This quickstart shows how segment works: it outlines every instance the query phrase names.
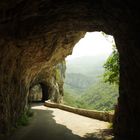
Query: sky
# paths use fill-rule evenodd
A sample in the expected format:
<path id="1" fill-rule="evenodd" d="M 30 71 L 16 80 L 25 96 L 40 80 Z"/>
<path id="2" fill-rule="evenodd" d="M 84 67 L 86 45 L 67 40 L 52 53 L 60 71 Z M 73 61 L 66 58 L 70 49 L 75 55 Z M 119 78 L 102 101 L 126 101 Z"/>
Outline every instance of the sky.
<path id="1" fill-rule="evenodd" d="M 100 32 L 87 32 L 84 38 L 83 38 L 74 46 L 72 55 L 68 55 L 70 56 L 66 57 L 66 60 L 75 59 L 73 58 L 84 56 L 95 56 L 106 55 L 110 55 L 112 52 L 112 43 L 114 40 L 112 36 L 108 36 L 108 38 L 104 38 L 106 37 Z"/>

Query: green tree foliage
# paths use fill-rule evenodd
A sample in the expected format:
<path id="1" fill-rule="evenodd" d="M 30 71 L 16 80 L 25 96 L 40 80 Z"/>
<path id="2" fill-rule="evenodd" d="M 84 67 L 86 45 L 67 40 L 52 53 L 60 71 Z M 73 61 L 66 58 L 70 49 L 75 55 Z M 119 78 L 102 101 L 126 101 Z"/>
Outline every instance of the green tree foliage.
<path id="1" fill-rule="evenodd" d="M 119 54 L 117 50 L 115 45 L 113 45 L 113 51 L 112 53 L 107 60 L 103 66 L 105 69 L 105 71 L 103 75 L 104 79 L 105 82 L 109 82 L 110 84 L 114 84 L 118 85 L 119 83 Z"/>
<path id="2" fill-rule="evenodd" d="M 55 71 L 56 80 L 59 81 L 61 78 L 60 70 L 56 68 Z"/>

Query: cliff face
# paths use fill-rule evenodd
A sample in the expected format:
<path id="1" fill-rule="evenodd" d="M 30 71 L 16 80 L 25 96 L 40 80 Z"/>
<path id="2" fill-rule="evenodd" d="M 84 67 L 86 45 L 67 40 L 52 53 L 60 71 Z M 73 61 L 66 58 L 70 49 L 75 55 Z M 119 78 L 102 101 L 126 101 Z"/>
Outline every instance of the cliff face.
<path id="1" fill-rule="evenodd" d="M 15 124 L 16 121 L 25 108 L 27 104 L 30 86 L 31 87 L 41 82 L 45 94 L 50 89 L 47 83 L 53 81 L 52 76 L 54 67 L 60 62 L 69 54 L 70 54 L 74 45 L 84 36 L 85 32 L 94 31 L 103 31 L 106 33 L 114 36 L 120 56 L 120 91 L 119 95 L 118 106 L 114 123 L 114 131 L 116 135 L 128 137 L 132 137 L 139 135 L 140 121 L 140 112 L 139 102 L 140 100 L 139 88 L 140 70 L 140 63 L 139 30 L 140 19 L 139 14 L 140 12 L 138 3 L 130 0 L 120 1 L 122 0 L 107 0 L 109 1 L 101 0 L 38 0 L 10 0 L 12 1 L 2 0 L 0 2 L 0 74 L 1 72 L 0 81 L 0 123 L 1 121 L 0 130 L 1 132 L 5 132 L 10 129 L 10 126 Z M 57 97 L 53 100 L 57 101 Z"/>
<path id="2" fill-rule="evenodd" d="M 43 38 L 29 41 L 7 41 L 3 39 L 1 40 L 0 49 L 1 47 L 0 58 L 0 69 L 1 75 L 0 79 L 1 83 L 0 86 L 1 92 L 0 96 L 1 104 L 0 102 L 1 109 L 0 111 L 2 115 L 0 120 L 2 121 L 2 131 L 6 131 L 10 129 L 11 123 L 15 124 L 14 123 L 27 106 L 29 91 L 30 87 L 32 87 L 37 84 L 41 83 L 42 90 L 47 93 L 43 96 L 43 100 L 48 99 L 48 94 L 54 94 L 58 92 L 59 85 L 56 81 L 55 75 L 54 74 L 55 70 L 55 66 L 63 60 L 65 56 L 71 53 L 73 45 L 84 35 L 83 32 L 75 32 L 67 38 L 70 42 L 65 45 L 63 41 L 64 40 L 63 36 L 58 36 L 54 38 L 55 35 L 46 35 L 46 42 Z M 53 99 L 58 102 L 59 102 L 59 99 Z M 60 91 L 63 90 L 61 86 Z M 67 46 L 70 49 L 66 49 Z M 49 43 L 49 39 L 51 39 L 50 41 Z"/>
<path id="3" fill-rule="evenodd" d="M 63 93 L 63 87 L 65 75 L 66 66 L 65 61 L 64 59 L 63 61 L 55 66 L 51 67 L 53 68 L 49 71 L 49 77 L 46 73 L 46 76 L 44 74 L 44 77 L 47 77 L 47 78 L 43 80 L 38 82 L 37 84 L 32 86 L 31 88 L 30 86 L 29 93 L 29 101 L 39 101 L 43 100 L 41 101 L 50 100 L 52 102 L 60 103 L 62 101 Z"/>

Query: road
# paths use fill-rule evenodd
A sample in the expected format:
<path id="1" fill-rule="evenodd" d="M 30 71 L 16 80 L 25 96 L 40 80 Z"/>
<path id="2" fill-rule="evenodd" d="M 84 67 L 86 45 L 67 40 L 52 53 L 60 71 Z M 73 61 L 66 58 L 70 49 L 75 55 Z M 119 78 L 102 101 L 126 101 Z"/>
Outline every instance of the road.
<path id="1" fill-rule="evenodd" d="M 16 130 L 10 138 L 7 139 L 10 140 L 97 140 L 101 139 L 101 136 L 99 135 L 101 130 L 106 130 L 108 127 L 109 123 L 105 122 L 79 115 L 69 112 L 58 109 L 50 108 L 44 106 L 40 104 L 36 105 L 38 104 L 32 106 L 32 110 L 34 111 L 34 114 L 29 124 L 29 125 L 22 127 Z"/>

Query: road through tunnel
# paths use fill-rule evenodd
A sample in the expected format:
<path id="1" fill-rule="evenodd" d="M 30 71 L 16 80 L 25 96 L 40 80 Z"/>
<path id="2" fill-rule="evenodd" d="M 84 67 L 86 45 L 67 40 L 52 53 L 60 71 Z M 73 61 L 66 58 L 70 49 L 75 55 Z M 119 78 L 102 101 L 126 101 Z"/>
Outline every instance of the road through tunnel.
<path id="1" fill-rule="evenodd" d="M 29 97 L 29 102 L 40 102 L 38 101 L 43 102 L 46 100 L 49 100 L 50 99 L 49 96 L 50 98 L 49 91 L 49 87 L 46 85 L 42 83 L 35 85 L 34 86 L 30 88 Z"/>
<path id="2" fill-rule="evenodd" d="M 130 0 L 121 1 L 119 0 L 110 0 L 106 1 L 102 0 L 66 0 L 68 1 L 63 0 L 59 1 L 55 0 L 31 0 L 27 1 L 23 0 L 20 1 L 16 0 L 11 1 L 1 0 L 0 3 L 0 49 L 1 47 L 0 56 L 0 115 L 1 113 L 0 119 L 1 123 L 0 128 L 0 132 L 7 132 L 16 122 L 20 115 L 24 111 L 26 104 L 26 100 L 29 92 L 28 89 L 38 76 L 41 79 L 48 78 L 53 83 L 53 87 L 58 91 L 59 84 L 56 84 L 54 73 L 54 67 L 63 61 L 65 57 L 72 53 L 72 49 L 77 42 L 84 36 L 86 32 L 101 31 L 114 36 L 120 59 L 120 76 L 119 95 L 114 124 L 114 135 L 129 138 L 133 138 L 139 136 L 140 122 L 140 108 L 139 104 L 140 98 L 139 90 L 140 68 L 140 57 L 139 36 L 140 10 L 137 2 Z M 43 86 L 44 93 L 47 93 L 47 88 Z"/>

